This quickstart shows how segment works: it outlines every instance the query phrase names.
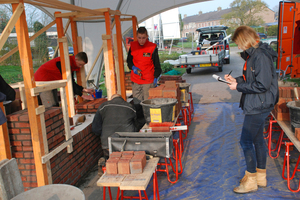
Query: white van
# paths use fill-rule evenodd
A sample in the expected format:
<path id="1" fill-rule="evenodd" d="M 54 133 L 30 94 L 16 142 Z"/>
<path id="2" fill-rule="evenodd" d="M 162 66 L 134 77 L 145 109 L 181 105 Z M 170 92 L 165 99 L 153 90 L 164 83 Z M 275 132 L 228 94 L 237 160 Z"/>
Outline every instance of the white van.
<path id="1" fill-rule="evenodd" d="M 195 30 L 199 32 L 199 37 L 198 41 L 197 50 L 202 50 L 206 48 L 207 46 L 215 44 L 216 42 L 220 42 L 221 41 L 220 38 L 224 38 L 227 37 L 226 29 L 229 27 L 221 25 L 216 25 L 218 26 L 213 26 L 198 28 L 199 29 Z M 226 64 L 229 64 L 230 62 L 230 52 L 229 41 L 227 38 L 223 43 L 225 51 L 225 56 L 224 60 Z"/>

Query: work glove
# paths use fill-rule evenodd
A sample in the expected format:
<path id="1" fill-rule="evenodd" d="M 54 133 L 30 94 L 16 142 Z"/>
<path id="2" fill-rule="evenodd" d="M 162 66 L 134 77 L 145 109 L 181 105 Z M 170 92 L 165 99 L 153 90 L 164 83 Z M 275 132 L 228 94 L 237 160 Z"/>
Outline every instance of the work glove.
<path id="1" fill-rule="evenodd" d="M 139 73 L 141 70 L 135 66 L 132 66 L 132 69 L 135 74 L 139 75 Z"/>
<path id="2" fill-rule="evenodd" d="M 154 78 L 153 84 L 155 88 L 157 85 L 157 78 Z"/>

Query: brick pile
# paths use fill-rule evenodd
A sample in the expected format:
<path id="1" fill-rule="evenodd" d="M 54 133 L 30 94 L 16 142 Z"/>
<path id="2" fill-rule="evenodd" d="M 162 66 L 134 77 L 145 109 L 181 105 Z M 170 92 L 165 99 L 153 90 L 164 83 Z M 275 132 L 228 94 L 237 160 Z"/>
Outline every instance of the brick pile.
<path id="1" fill-rule="evenodd" d="M 101 155 L 100 149 L 101 151 L 100 137 L 94 135 L 91 131 L 91 124 L 87 128 L 73 136 L 73 152 L 69 154 L 66 148 L 52 158 L 50 160 L 52 178 L 52 182 L 56 184 L 61 183 L 75 185 L 82 176 L 96 164 Z M 27 110 L 22 110 L 7 116 L 8 121 L 7 121 L 9 133 L 12 152 L 12 156 L 16 158 L 25 190 L 28 190 L 37 186 L 37 181 L 34 156 L 33 155 L 33 149 L 31 137 L 31 133 L 28 114 Z M 65 138 L 64 133 L 64 123 L 61 108 L 57 107 L 46 108 L 45 115 L 45 120 L 49 152 L 50 152 L 64 142 Z"/>
<path id="2" fill-rule="evenodd" d="M 113 152 L 110 156 L 106 163 L 106 170 L 107 174 L 138 174 L 142 173 L 144 168 L 146 164 L 146 155 L 144 151 L 126 151 L 122 152 Z"/>
<path id="3" fill-rule="evenodd" d="M 97 110 L 99 106 L 103 103 L 107 101 L 107 99 L 105 98 L 98 98 L 100 99 L 96 99 L 91 101 L 84 101 L 75 105 L 75 110 L 76 114 L 92 113 L 92 114 L 96 113 Z"/>
<path id="4" fill-rule="evenodd" d="M 176 81 L 176 83 L 185 83 L 186 81 L 185 79 L 184 81 L 180 75 L 162 75 L 159 80 L 159 84 L 163 84 L 167 81 Z"/>
<path id="5" fill-rule="evenodd" d="M 176 81 L 166 81 L 165 83 L 155 88 L 150 88 L 149 91 L 149 98 L 147 99 L 162 98 L 172 98 L 177 99 L 177 102 L 175 112 L 176 117 L 178 115 L 180 111 L 182 106 L 181 101 L 181 91 L 179 87 L 176 83 Z"/>
<path id="6" fill-rule="evenodd" d="M 277 104 L 275 106 L 273 111 L 272 112 L 277 120 L 282 121 L 290 121 L 289 110 L 289 109 L 286 105 L 288 102 L 296 100 L 294 92 L 294 87 L 279 87 L 279 100 Z M 300 87 L 297 87 L 298 93 L 299 95 L 300 93 Z"/>
<path id="7" fill-rule="evenodd" d="M 131 72 L 125 72 L 125 89 L 128 90 L 132 90 L 132 85 L 131 76 Z"/>

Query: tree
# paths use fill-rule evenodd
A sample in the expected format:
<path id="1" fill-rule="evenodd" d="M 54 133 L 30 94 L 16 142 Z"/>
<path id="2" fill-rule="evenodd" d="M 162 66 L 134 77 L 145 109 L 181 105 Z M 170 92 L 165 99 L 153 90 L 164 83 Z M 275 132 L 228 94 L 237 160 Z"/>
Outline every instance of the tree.
<path id="1" fill-rule="evenodd" d="M 41 62 L 45 62 L 44 60 L 48 58 L 48 52 L 47 47 L 49 43 L 48 39 L 46 35 L 46 32 L 44 32 L 34 40 L 35 46 L 35 54 L 39 59 Z M 34 32 L 38 32 L 40 30 L 44 27 L 40 22 L 36 21 L 33 26 L 34 30 Z"/>
<path id="2" fill-rule="evenodd" d="M 275 12 L 275 20 L 278 20 L 279 8 L 279 6 L 277 5 L 273 7 L 273 11 Z"/>
<path id="3" fill-rule="evenodd" d="M 221 23 L 228 26 L 233 30 L 242 25 L 253 26 L 258 26 L 264 23 L 261 16 L 259 14 L 267 9 L 266 3 L 260 1 L 254 0 L 234 0 L 230 5 L 232 12 L 229 13 L 222 16 L 222 18 Z"/>
<path id="4" fill-rule="evenodd" d="M 184 23 L 183 23 L 181 14 L 179 14 L 179 18 L 180 32 L 180 36 L 182 34 Z"/>

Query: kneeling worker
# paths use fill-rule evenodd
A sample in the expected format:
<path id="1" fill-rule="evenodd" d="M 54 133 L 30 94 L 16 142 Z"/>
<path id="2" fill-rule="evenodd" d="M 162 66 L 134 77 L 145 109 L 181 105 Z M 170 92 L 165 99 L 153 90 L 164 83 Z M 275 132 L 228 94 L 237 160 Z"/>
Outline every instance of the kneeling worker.
<path id="1" fill-rule="evenodd" d="M 94 117 L 92 124 L 92 132 L 96 135 L 101 137 L 101 143 L 103 151 L 103 157 L 100 158 L 98 162 L 98 173 L 101 177 L 102 173 L 102 167 L 105 163 L 109 156 L 108 143 L 108 137 L 112 136 L 116 132 L 133 132 L 137 131 L 136 124 L 136 112 L 134 108 L 131 104 L 127 102 L 118 94 L 113 94 L 111 100 L 103 103 L 99 107 Z"/>

